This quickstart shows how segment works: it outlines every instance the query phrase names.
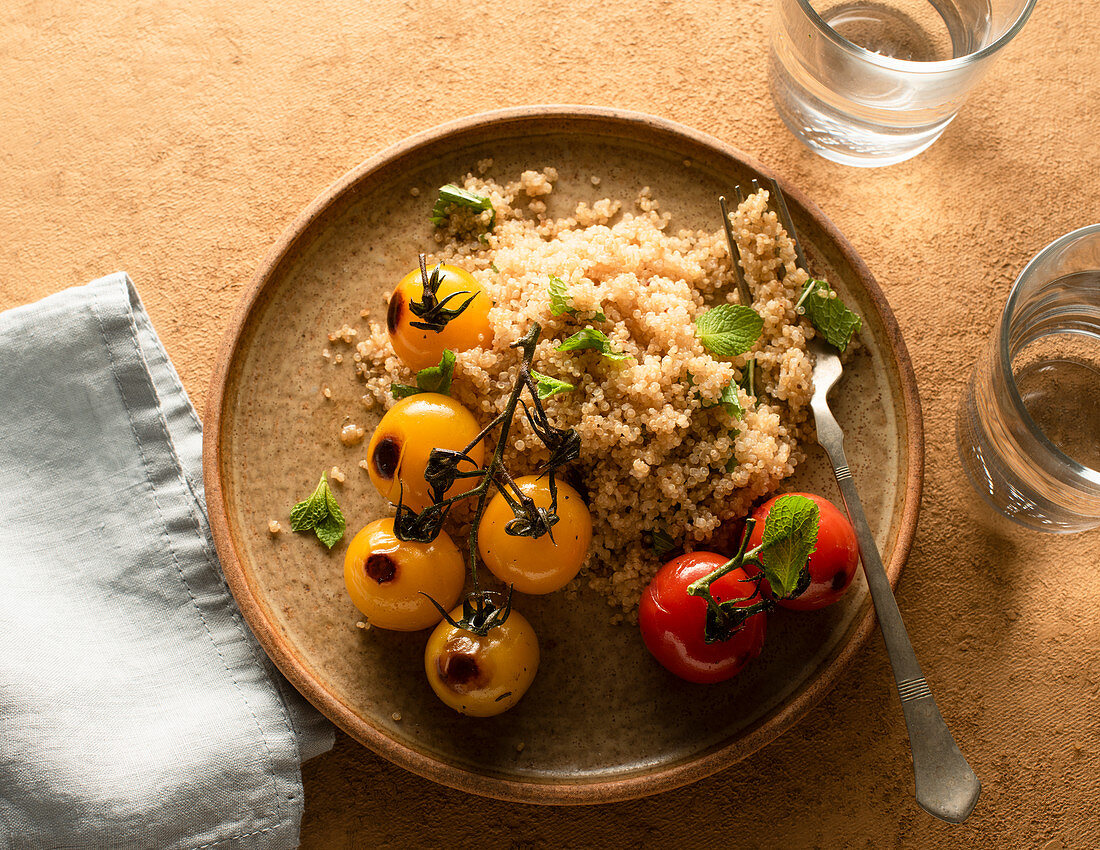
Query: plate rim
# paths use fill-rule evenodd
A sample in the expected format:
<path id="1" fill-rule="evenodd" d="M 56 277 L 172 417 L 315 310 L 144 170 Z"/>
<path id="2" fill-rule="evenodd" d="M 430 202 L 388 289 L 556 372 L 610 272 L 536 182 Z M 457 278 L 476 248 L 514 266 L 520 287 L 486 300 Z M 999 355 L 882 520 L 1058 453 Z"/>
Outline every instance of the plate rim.
<path id="1" fill-rule="evenodd" d="M 234 543 L 221 473 L 223 409 L 233 361 L 249 317 L 268 283 L 309 228 L 364 177 L 421 148 L 488 126 L 553 118 L 645 129 L 683 139 L 779 180 L 784 192 L 802 206 L 833 241 L 858 277 L 881 319 L 899 378 L 908 444 L 904 498 L 897 538 L 886 571 L 891 587 L 895 588 L 915 537 L 923 486 L 924 445 L 923 422 L 915 373 L 896 318 L 872 273 L 847 239 L 814 202 L 753 157 L 711 135 L 667 119 L 633 110 L 585 105 L 555 104 L 504 108 L 469 115 L 423 130 L 388 146 L 345 173 L 316 196 L 281 233 L 256 269 L 219 345 L 207 395 L 203 421 L 203 475 L 209 523 L 227 584 L 252 632 L 275 665 L 306 699 L 351 737 L 385 759 L 420 776 L 455 789 L 506 801 L 557 805 L 596 804 L 629 800 L 683 787 L 741 761 L 790 729 L 834 686 L 869 639 L 876 620 L 872 604 L 851 631 L 851 639 L 838 649 L 833 661 L 803 683 L 789 700 L 769 713 L 738 740 L 704 754 L 651 771 L 591 782 L 523 781 L 481 773 L 436 760 L 392 738 L 355 715 L 348 705 L 309 674 L 306 664 L 264 614 L 264 607 L 253 591 Z"/>

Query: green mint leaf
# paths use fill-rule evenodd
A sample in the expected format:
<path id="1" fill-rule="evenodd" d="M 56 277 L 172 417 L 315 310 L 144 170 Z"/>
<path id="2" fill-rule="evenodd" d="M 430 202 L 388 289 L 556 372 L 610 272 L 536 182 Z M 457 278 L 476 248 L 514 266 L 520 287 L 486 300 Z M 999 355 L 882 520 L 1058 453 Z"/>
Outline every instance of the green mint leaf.
<path id="1" fill-rule="evenodd" d="M 455 366 L 456 358 L 453 351 L 445 349 L 442 354 L 440 363 L 436 366 L 423 369 L 417 373 L 416 380 L 418 388 L 423 392 L 431 392 L 445 394 L 449 394 Z"/>
<path id="2" fill-rule="evenodd" d="M 391 394 L 394 398 L 399 400 L 421 392 L 419 387 L 396 383 L 391 383 Z"/>
<path id="3" fill-rule="evenodd" d="M 292 530 L 296 532 L 308 530 L 314 527 L 315 523 L 312 513 L 310 499 L 295 504 L 290 513 L 291 526 Z"/>
<path id="4" fill-rule="evenodd" d="M 651 549 L 654 555 L 658 558 L 663 558 L 676 547 L 676 542 L 666 530 L 662 528 L 651 531 L 650 535 L 651 541 Z"/>
<path id="5" fill-rule="evenodd" d="M 415 394 L 429 392 L 433 393 L 448 394 L 452 382 L 456 358 L 454 352 L 444 349 L 440 363 L 436 366 L 419 370 L 416 375 L 416 387 L 397 383 L 391 383 L 391 394 L 396 399 L 401 399 Z"/>
<path id="6" fill-rule="evenodd" d="M 795 591 L 799 584 L 809 558 L 816 548 L 819 520 L 819 510 L 815 502 L 805 496 L 787 495 L 779 498 L 772 507 L 765 521 L 760 558 L 765 575 L 777 597 L 785 597 Z"/>
<path id="7" fill-rule="evenodd" d="M 694 396 L 701 400 L 701 406 L 705 409 L 721 405 L 728 415 L 735 419 L 742 419 L 744 411 L 740 404 L 737 392 L 738 386 L 736 382 L 731 379 L 730 383 L 725 388 L 717 401 L 706 399 L 697 391 Z M 688 377 L 688 384 L 694 386 L 694 379 L 689 372 Z"/>
<path id="8" fill-rule="evenodd" d="M 820 280 L 810 280 L 813 289 L 803 302 L 806 317 L 831 345 L 841 351 L 845 350 L 853 335 L 861 329 L 862 319 L 847 307 L 840 299 L 831 296 L 832 290 L 827 282 Z"/>
<path id="9" fill-rule="evenodd" d="M 567 284 L 561 279 L 551 275 L 549 279 L 549 296 L 551 312 L 553 316 L 568 315 L 576 316 L 581 312 L 590 312 L 594 321 L 606 323 L 607 319 L 601 308 L 590 311 L 578 311 L 572 304 L 571 298 L 568 294 Z"/>
<path id="10" fill-rule="evenodd" d="M 744 413 L 739 401 L 738 392 L 738 387 L 735 381 L 731 380 L 719 398 L 719 402 L 730 417 L 738 420 L 742 418 Z"/>
<path id="11" fill-rule="evenodd" d="M 341 539 L 346 529 L 346 522 L 323 472 L 321 478 L 313 493 L 305 500 L 295 505 L 291 511 L 291 527 L 293 531 L 300 532 L 312 530 L 325 546 L 330 549 Z"/>
<path id="12" fill-rule="evenodd" d="M 438 198 L 431 213 L 431 222 L 438 227 L 448 219 L 450 209 L 455 206 L 467 207 L 476 210 L 488 210 L 492 213 L 487 227 L 491 231 L 495 224 L 495 211 L 489 198 L 451 184 L 440 187 Z"/>
<path id="13" fill-rule="evenodd" d="M 290 514 L 292 530 L 296 532 L 310 530 L 320 521 L 327 512 L 325 494 L 328 487 L 326 477 L 322 474 L 320 481 L 311 495 L 304 500 L 296 504 L 291 510 Z"/>
<path id="14" fill-rule="evenodd" d="M 346 525 L 342 520 L 338 520 L 331 516 L 326 516 L 324 520 L 315 527 L 314 531 L 319 540 L 330 550 L 343 536 Z"/>
<path id="15" fill-rule="evenodd" d="M 556 350 L 561 351 L 571 351 L 593 349 L 612 360 L 621 361 L 632 356 L 615 350 L 611 341 L 602 331 L 587 328 L 570 336 L 559 345 Z"/>
<path id="16" fill-rule="evenodd" d="M 530 374 L 536 380 L 537 394 L 538 398 L 542 400 L 558 394 L 573 391 L 576 387 L 569 383 L 544 375 L 531 369 Z"/>
<path id="17" fill-rule="evenodd" d="M 325 500 L 326 504 L 326 516 L 316 525 L 315 530 L 316 535 L 329 550 L 343 537 L 346 527 L 346 520 L 336 501 L 335 497 L 326 482 Z"/>
<path id="18" fill-rule="evenodd" d="M 707 351 L 713 355 L 724 357 L 730 357 L 742 354 L 751 349 L 760 337 L 763 329 L 763 319 L 750 307 L 743 305 L 724 304 L 710 309 L 696 319 L 696 334 Z"/>
<path id="19" fill-rule="evenodd" d="M 565 282 L 552 274 L 549 279 L 549 294 L 550 306 L 552 315 L 557 316 L 565 314 L 575 315 L 576 311 L 572 306 Z"/>

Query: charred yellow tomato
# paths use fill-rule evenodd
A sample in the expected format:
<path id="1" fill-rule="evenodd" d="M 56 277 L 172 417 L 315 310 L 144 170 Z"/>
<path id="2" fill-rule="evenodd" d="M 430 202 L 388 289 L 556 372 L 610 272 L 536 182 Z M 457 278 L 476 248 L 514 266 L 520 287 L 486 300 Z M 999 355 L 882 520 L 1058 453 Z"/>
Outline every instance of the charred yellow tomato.
<path id="1" fill-rule="evenodd" d="M 577 491 L 559 479 L 556 484 L 558 522 L 552 526 L 553 540 L 548 533 L 536 538 L 509 535 L 505 527 L 514 517 L 514 512 L 499 492 L 483 512 L 478 531 L 478 547 L 483 561 L 497 578 L 526 594 L 547 594 L 562 587 L 575 577 L 587 554 L 592 536 L 592 525 L 590 513 Z M 520 491 L 529 496 L 537 507 L 548 508 L 552 504 L 548 479 L 526 476 L 515 480 Z"/>
<path id="2" fill-rule="evenodd" d="M 469 305 L 458 315 L 446 321 L 441 330 L 414 327 L 413 323 L 424 323 L 425 319 L 414 314 L 413 305 L 423 303 L 424 286 L 420 269 L 412 271 L 400 281 L 390 298 L 387 319 L 389 338 L 396 354 L 412 369 L 416 371 L 439 364 L 444 350 L 461 351 L 489 345 L 493 336 L 488 317 L 491 301 L 484 289 L 470 273 L 456 266 L 441 265 L 439 269 L 440 281 L 435 297 L 446 309 L 456 310 L 469 299 Z"/>
<path id="3" fill-rule="evenodd" d="M 463 629 L 456 628 L 446 621 L 441 622 L 429 637 L 425 652 L 425 671 L 432 689 L 445 704 L 463 714 L 478 717 L 485 717 L 499 714 L 515 705 L 532 683 L 539 663 L 539 648 L 533 628 L 523 616 L 513 609 L 504 623 L 491 629 L 484 637 Z M 462 617 L 462 608 L 450 612 L 456 622 Z"/>
<path id="4" fill-rule="evenodd" d="M 400 493 L 403 504 L 419 512 L 431 503 L 431 491 L 423 476 L 432 448 L 463 450 L 481 431 L 474 417 L 466 408 L 447 396 L 434 393 L 421 393 L 401 400 L 385 414 L 374 432 L 368 447 L 368 471 L 371 481 L 383 496 L 396 505 Z M 448 497 L 460 494 L 476 486 L 476 479 L 458 479 L 447 493 Z M 484 446 L 480 442 L 468 453 L 479 467 L 484 459 Z M 462 462 L 458 470 L 465 471 L 475 468 Z"/>
<path id="5" fill-rule="evenodd" d="M 434 625 L 442 619 L 440 612 L 424 594 L 430 596 L 445 608 L 453 607 L 461 594 L 465 576 L 464 562 L 460 552 L 444 531 L 428 544 L 398 540 L 394 533 L 394 520 L 387 518 L 375 521 L 363 528 L 353 539 L 346 553 L 344 569 L 345 584 L 352 601 L 371 626 L 402 631 L 420 630 Z"/>

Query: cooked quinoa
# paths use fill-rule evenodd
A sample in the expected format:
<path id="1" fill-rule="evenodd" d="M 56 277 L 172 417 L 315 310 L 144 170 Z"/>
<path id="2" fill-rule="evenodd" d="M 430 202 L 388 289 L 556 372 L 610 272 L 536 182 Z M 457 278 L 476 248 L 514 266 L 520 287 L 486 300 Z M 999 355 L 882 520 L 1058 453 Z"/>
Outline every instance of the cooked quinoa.
<path id="1" fill-rule="evenodd" d="M 577 387 L 543 402 L 552 422 L 577 431 L 583 446 L 575 472 L 588 497 L 594 524 L 593 544 L 580 578 L 632 618 L 641 593 L 661 563 L 651 550 L 651 532 L 662 530 L 688 551 L 712 537 L 725 521 L 744 515 L 754 501 L 775 489 L 803 458 L 798 441 L 807 435 L 812 365 L 805 342 L 815 331 L 794 309 L 808 273 L 797 267 L 794 245 L 768 207 L 765 189 L 749 197 L 730 215 L 755 307 L 764 320 L 763 336 L 750 352 L 734 358 L 716 358 L 706 351 L 695 333 L 694 320 L 714 304 L 739 301 L 722 230 L 671 231 L 671 218 L 646 188 L 628 210 L 619 198 L 579 204 L 570 217 L 548 218 L 545 200 L 558 176 L 553 168 L 524 172 L 516 181 L 501 185 L 484 176 L 491 164 L 483 163 L 463 181 L 466 189 L 492 198 L 497 225 L 485 236 L 488 213 L 457 210 L 437 236 L 439 248 L 430 261 L 457 264 L 472 273 L 495 302 L 488 316 L 494 333 L 491 348 L 458 352 L 451 394 L 486 422 L 503 409 L 519 368 L 519 352 L 510 348 L 536 320 L 543 328 L 532 368 Z M 412 383 L 411 373 L 393 352 L 385 328 L 372 323 L 365 338 L 355 344 L 356 368 L 366 384 L 365 404 L 392 406 L 391 383 Z M 523 417 L 516 417 L 510 437 L 514 451 L 505 457 L 514 473 L 529 471 L 547 456 Z M 594 351 L 556 352 L 559 342 L 585 327 L 599 328 L 628 359 L 616 363 Z M 732 380 L 741 382 L 748 358 L 756 360 L 755 398 L 739 390 L 743 419 L 734 419 L 716 401 Z M 549 276 L 564 280 L 577 315 L 552 315 L 549 298 Z M 352 344 L 355 332 L 343 328 L 332 337 Z M 607 321 L 593 321 L 593 311 L 602 311 Z"/>

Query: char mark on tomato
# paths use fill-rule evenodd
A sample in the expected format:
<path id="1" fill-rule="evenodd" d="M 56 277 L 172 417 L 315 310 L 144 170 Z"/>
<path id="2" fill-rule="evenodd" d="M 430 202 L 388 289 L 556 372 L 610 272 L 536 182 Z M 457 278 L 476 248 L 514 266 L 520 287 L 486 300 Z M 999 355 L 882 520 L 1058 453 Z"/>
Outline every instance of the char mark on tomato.
<path id="1" fill-rule="evenodd" d="M 396 333 L 402 314 L 405 301 L 402 295 L 399 291 L 393 293 L 390 299 L 387 312 L 387 326 L 390 334 Z"/>
<path id="2" fill-rule="evenodd" d="M 831 586 L 834 591 L 840 591 L 845 587 L 848 581 L 848 577 L 845 571 L 841 570 L 834 574 L 831 582 Z"/>
<path id="3" fill-rule="evenodd" d="M 397 563 L 390 555 L 383 553 L 372 553 L 365 562 L 365 571 L 368 577 L 381 584 L 394 580 L 397 570 Z"/>
<path id="4" fill-rule="evenodd" d="M 436 667 L 441 681 L 454 692 L 462 694 L 473 691 L 487 684 L 487 675 L 478 660 L 473 642 L 466 637 L 449 640 L 437 660 Z"/>
<path id="5" fill-rule="evenodd" d="M 400 440 L 388 434 L 380 439 L 373 452 L 372 461 L 375 469 L 379 476 L 386 480 L 392 480 L 396 474 L 400 456 Z"/>

